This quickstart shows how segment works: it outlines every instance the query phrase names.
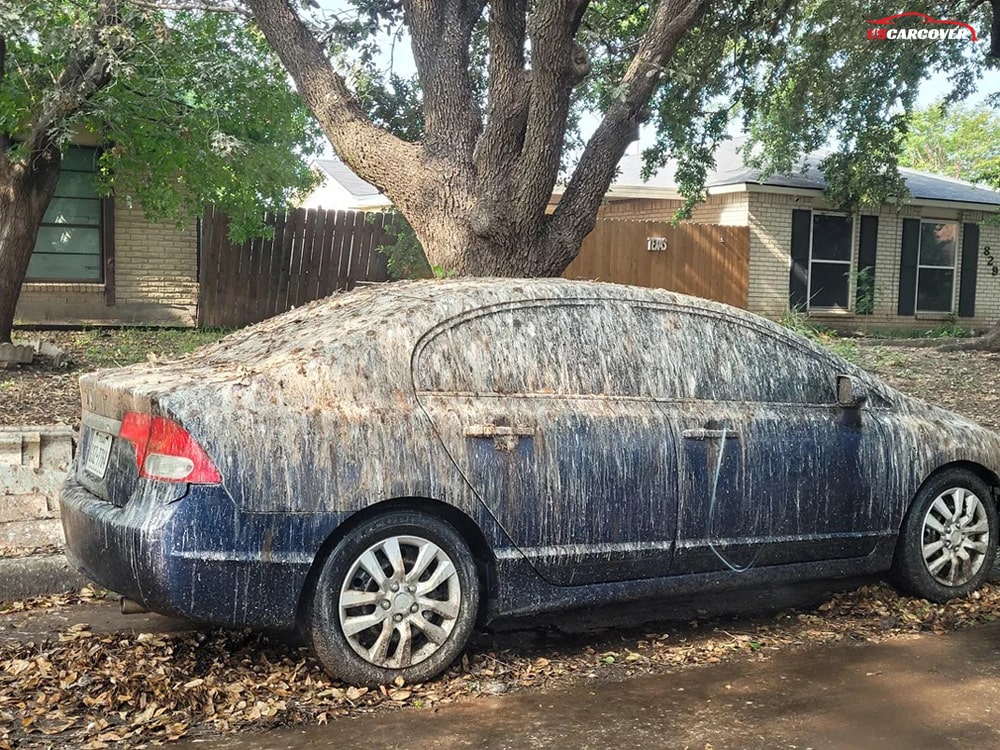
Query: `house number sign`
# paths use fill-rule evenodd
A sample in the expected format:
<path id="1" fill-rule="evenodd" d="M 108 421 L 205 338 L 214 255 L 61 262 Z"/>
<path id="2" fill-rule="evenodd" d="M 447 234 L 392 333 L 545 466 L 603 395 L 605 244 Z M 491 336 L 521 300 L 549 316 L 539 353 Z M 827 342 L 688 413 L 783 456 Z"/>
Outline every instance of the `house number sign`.
<path id="1" fill-rule="evenodd" d="M 661 238 L 647 237 L 647 250 L 651 252 L 662 252 L 667 250 L 667 238 Z"/>
<path id="2" fill-rule="evenodd" d="M 986 259 L 986 266 L 990 269 L 990 273 L 992 276 L 996 276 L 1000 275 L 1000 264 L 995 256 L 991 247 L 988 245 L 984 247 L 983 254 Z"/>

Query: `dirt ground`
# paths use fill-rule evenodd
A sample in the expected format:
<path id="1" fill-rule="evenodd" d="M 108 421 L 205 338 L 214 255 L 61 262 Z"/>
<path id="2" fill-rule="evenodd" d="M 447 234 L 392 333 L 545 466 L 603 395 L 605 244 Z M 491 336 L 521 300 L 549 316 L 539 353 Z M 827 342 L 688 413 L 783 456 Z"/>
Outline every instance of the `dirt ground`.
<path id="1" fill-rule="evenodd" d="M 102 367 L 121 366 L 156 356 L 176 356 L 222 336 L 222 331 L 97 330 L 22 332 L 17 338 L 24 344 L 39 338 L 51 341 L 66 351 L 67 361 L 58 365 L 47 359 L 28 365 L 0 371 L 0 425 L 39 424 L 64 424 L 76 427 L 80 418 L 77 380 L 80 374 Z M 832 348 L 902 391 L 955 410 L 996 431 L 1000 430 L 1000 354 L 983 352 L 941 352 L 933 346 L 902 345 L 896 341 L 872 342 L 862 339 L 838 339 L 831 342 Z M 940 344 L 939 339 L 919 343 Z"/>
<path id="2" fill-rule="evenodd" d="M 80 398 L 77 381 L 81 374 L 101 368 L 122 366 L 145 360 L 151 356 L 177 356 L 220 337 L 224 331 L 134 329 L 93 329 L 69 331 L 16 331 L 14 337 L 15 343 L 33 344 L 40 340 L 51 342 L 63 350 L 66 356 L 60 363 L 45 357 L 37 357 L 34 363 L 0 370 L 0 426 L 58 424 L 78 427 L 80 416 Z"/>
<path id="3" fill-rule="evenodd" d="M 877 748 L 881 750 L 936 750 L 997 747 L 1000 740 L 1000 718 L 993 708 L 1000 697 L 1000 629 L 996 624 L 944 636 L 923 634 L 886 643 L 832 644 L 785 650 L 763 663 L 753 660 L 700 666 L 696 669 L 637 676 L 621 681 L 591 679 L 541 692 L 529 691 L 496 697 L 485 696 L 433 709 L 368 714 L 334 724 L 212 738 L 212 750 L 388 750 L 413 747 L 429 750 L 476 748 L 480 750 L 565 750 L 606 750 L 610 748 L 670 748 L 680 750 L 840 750 L 847 748 Z M 176 750 L 193 750 L 205 746 L 196 739 L 183 739 L 174 745 Z"/>
<path id="4" fill-rule="evenodd" d="M 926 346 L 898 346 L 889 341 L 876 345 L 856 342 L 848 353 L 851 359 L 867 370 L 879 376 L 901 391 L 956 411 L 995 431 L 1000 431 L 1000 353 L 969 351 L 945 352 Z"/>

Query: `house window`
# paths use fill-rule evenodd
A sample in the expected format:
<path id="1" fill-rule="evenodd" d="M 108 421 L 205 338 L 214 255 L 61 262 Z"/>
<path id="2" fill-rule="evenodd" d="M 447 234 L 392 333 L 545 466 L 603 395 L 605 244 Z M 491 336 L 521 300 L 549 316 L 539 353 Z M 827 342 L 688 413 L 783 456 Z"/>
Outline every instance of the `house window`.
<path id="1" fill-rule="evenodd" d="M 55 193 L 44 216 L 27 273 L 26 281 L 97 282 L 103 281 L 102 240 L 102 202 L 96 187 L 97 148 L 71 147 L 64 150 L 59 180 Z"/>
<path id="2" fill-rule="evenodd" d="M 810 250 L 808 299 L 810 308 L 838 308 L 847 309 L 849 305 L 851 258 L 852 219 L 840 215 L 813 213 Z"/>
<path id="3" fill-rule="evenodd" d="M 958 228 L 957 223 L 945 222 L 922 221 L 920 227 L 916 288 L 916 312 L 942 312 L 949 313 L 953 311 L 954 285 Z"/>

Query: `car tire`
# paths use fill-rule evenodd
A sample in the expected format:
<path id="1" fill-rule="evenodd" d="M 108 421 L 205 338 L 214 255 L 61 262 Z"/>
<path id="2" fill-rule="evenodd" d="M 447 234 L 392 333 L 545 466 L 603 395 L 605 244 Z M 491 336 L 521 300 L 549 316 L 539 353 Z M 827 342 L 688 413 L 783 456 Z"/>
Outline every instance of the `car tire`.
<path id="1" fill-rule="evenodd" d="M 414 511 L 392 511 L 366 521 L 348 532 L 326 559 L 316 581 L 307 617 L 308 634 L 320 663 L 332 677 L 356 685 L 374 686 L 396 682 L 415 683 L 430 679 L 445 670 L 463 650 L 475 626 L 480 598 L 480 582 L 474 561 L 464 540 L 451 525 L 432 515 Z"/>
<path id="2" fill-rule="evenodd" d="M 965 596 L 982 585 L 993 568 L 997 549 L 998 517 L 992 493 L 980 478 L 967 470 L 949 469 L 932 476 L 918 492 L 904 520 L 897 543 L 891 575 L 899 588 L 932 601 L 943 602 Z"/>

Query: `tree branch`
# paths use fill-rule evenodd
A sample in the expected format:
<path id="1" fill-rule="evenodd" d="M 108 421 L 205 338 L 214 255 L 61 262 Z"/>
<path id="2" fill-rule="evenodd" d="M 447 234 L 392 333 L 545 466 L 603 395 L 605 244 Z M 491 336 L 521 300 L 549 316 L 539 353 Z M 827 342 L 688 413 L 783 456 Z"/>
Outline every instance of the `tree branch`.
<path id="1" fill-rule="evenodd" d="M 509 206 L 513 193 L 513 173 L 523 146 L 531 79 L 525 68 L 526 0 L 495 0 L 491 5 L 488 31 L 490 47 L 488 78 L 488 106 L 485 126 L 475 150 L 476 175 L 480 186 L 478 205 L 473 219 L 476 232 L 484 236 L 491 234 L 495 218 L 503 205 Z"/>
<path id="2" fill-rule="evenodd" d="M 665 62 L 672 56 L 685 33 L 691 29 L 707 8 L 711 0 L 660 0 L 649 28 L 644 35 L 639 49 L 622 80 L 620 97 L 609 109 L 589 141 L 558 205 L 549 219 L 548 232 L 556 243 L 571 253 L 593 228 L 597 211 L 616 172 L 617 166 L 629 143 L 635 138 L 638 126 L 648 118 L 648 103 L 659 82 Z M 555 257 L 550 260 L 554 266 L 564 262 L 565 258 Z"/>
<path id="3" fill-rule="evenodd" d="M 260 29 L 293 78 L 299 92 L 316 117 L 338 155 L 359 175 L 379 188 L 405 213 L 418 207 L 420 189 L 426 170 L 422 163 L 424 150 L 419 145 L 408 143 L 372 123 L 366 116 L 347 87 L 342 77 L 334 71 L 323 48 L 286 0 L 246 0 Z"/>
<path id="4" fill-rule="evenodd" d="M 532 75 L 524 143 L 515 178 L 518 191 L 514 205 L 515 214 L 534 223 L 535 227 L 525 227 L 529 231 L 539 227 L 557 177 L 565 140 L 572 90 L 589 72 L 589 62 L 585 50 L 572 39 L 588 0 L 562 0 L 538 4 L 529 31 L 532 48 Z"/>
<path id="5" fill-rule="evenodd" d="M 249 18 L 251 14 L 240 0 L 134 0 L 130 0 L 130 5 L 148 10 L 161 11 L 194 11 L 206 13 L 223 13 L 240 15 Z"/>
<path id="6" fill-rule="evenodd" d="M 440 154 L 459 155 L 470 161 L 482 126 L 480 114 L 476 105 L 470 73 L 470 52 L 472 31 L 482 15 L 485 0 L 406 0 L 403 5 L 406 22 L 411 38 L 411 46 L 421 85 L 424 115 L 424 140 L 428 156 Z"/>
<path id="7" fill-rule="evenodd" d="M 95 94 L 107 86 L 112 81 L 111 66 L 115 59 L 125 54 L 129 48 L 128 36 L 118 31 L 123 21 L 119 0 L 100 0 L 90 37 L 90 45 L 68 60 L 54 85 L 52 95 L 46 98 L 32 116 L 24 140 L 28 162 L 40 155 L 51 156 L 59 151 L 59 124 L 82 110 Z"/>
<path id="8" fill-rule="evenodd" d="M 6 183 L 9 178 L 10 163 L 8 153 L 11 144 L 10 135 L 6 130 L 0 130 L 0 180 Z M 6 37 L 0 36 L 0 87 L 3 86 L 6 76 L 7 46 Z"/>

